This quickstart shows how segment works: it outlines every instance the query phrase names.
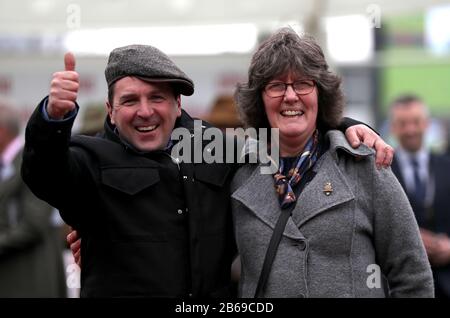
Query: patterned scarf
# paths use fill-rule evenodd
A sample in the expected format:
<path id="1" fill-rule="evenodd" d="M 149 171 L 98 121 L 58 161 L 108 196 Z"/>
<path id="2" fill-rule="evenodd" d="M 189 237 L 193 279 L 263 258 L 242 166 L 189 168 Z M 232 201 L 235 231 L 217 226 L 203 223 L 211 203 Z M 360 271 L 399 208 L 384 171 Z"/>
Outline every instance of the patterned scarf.
<path id="1" fill-rule="evenodd" d="M 308 170 L 313 167 L 318 158 L 319 150 L 319 133 L 317 129 L 307 142 L 307 143 L 302 153 L 294 161 L 286 176 L 283 174 L 287 160 L 281 157 L 279 171 L 274 175 L 275 189 L 279 197 L 279 202 L 282 209 L 297 201 L 297 199 L 294 193 L 293 188 L 297 185 Z"/>

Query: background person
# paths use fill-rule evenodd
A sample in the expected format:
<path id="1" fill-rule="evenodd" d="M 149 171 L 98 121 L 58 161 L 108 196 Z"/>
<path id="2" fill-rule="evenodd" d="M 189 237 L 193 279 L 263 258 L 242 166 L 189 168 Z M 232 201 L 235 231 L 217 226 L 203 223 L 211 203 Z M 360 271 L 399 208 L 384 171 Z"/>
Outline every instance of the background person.
<path id="1" fill-rule="evenodd" d="M 421 231 L 421 235 L 431 264 L 434 276 L 436 297 L 450 298 L 450 210 L 449 212 L 450 200 L 449 194 L 450 188 L 450 158 L 446 156 L 432 153 L 424 146 L 425 134 L 429 125 L 429 117 L 428 110 L 424 102 L 417 96 L 413 94 L 406 94 L 398 97 L 392 102 L 390 111 L 391 131 L 398 141 L 397 155 L 393 163 L 392 168 L 406 192 L 412 206 Z"/>
<path id="2" fill-rule="evenodd" d="M 11 106 L 0 102 L 0 297 L 66 297 L 65 277 L 62 258 L 63 242 L 58 228 L 52 222 L 52 209 L 49 205 L 35 197 L 23 181 L 20 175 L 20 167 L 22 159 L 23 138 L 20 134 L 20 116 Z"/>

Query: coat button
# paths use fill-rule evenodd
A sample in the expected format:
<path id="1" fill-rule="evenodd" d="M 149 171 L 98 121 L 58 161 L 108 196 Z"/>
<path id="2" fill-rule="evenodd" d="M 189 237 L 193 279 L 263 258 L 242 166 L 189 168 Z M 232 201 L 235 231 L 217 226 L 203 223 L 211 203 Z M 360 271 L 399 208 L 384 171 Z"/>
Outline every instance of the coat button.
<path id="1" fill-rule="evenodd" d="M 300 240 L 296 241 L 296 243 L 292 244 L 300 250 L 303 251 L 306 249 L 306 244 L 305 240 Z"/>
<path id="2" fill-rule="evenodd" d="M 299 249 L 303 251 L 304 250 L 306 249 L 306 242 L 304 241 L 300 241 L 299 244 Z"/>
<path id="3" fill-rule="evenodd" d="M 178 209 L 177 213 L 180 215 L 184 212 L 180 209 Z"/>

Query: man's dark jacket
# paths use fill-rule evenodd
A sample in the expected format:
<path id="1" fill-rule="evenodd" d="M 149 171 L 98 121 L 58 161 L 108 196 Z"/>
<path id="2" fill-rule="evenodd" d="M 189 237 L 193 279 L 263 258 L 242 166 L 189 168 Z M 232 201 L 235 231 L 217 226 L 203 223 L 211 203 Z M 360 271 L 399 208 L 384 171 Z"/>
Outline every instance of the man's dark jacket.
<path id="1" fill-rule="evenodd" d="M 42 101 L 29 121 L 26 131 L 26 142 L 22 172 L 25 181 L 37 196 L 59 209 L 65 222 L 77 229 L 82 237 L 82 256 L 81 297 L 225 297 L 229 295 L 230 281 L 230 268 L 235 251 L 231 222 L 229 184 L 235 168 L 232 164 L 180 163 L 170 156 L 170 151 L 154 151 L 146 154 L 135 151 L 118 137 L 108 119 L 105 124 L 105 133 L 103 137 L 70 136 L 74 118 L 61 122 L 49 122 L 44 119 L 41 112 Z M 185 127 L 193 134 L 193 120 L 184 110 L 175 127 Z"/>
<path id="2" fill-rule="evenodd" d="M 432 192 L 434 193 L 432 202 L 426 209 L 415 201 L 414 197 L 407 189 L 401 171 L 399 161 L 394 158 L 392 166 L 392 170 L 405 190 L 409 199 L 414 212 L 415 212 L 419 227 L 427 229 L 436 233 L 442 233 L 450 236 L 450 198 L 449 194 L 450 186 L 450 158 L 447 156 L 430 153 L 428 172 L 431 180 L 428 186 L 433 188 Z M 436 294 L 450 299 L 450 263 L 441 267 L 432 267 L 433 274 L 435 282 Z"/>

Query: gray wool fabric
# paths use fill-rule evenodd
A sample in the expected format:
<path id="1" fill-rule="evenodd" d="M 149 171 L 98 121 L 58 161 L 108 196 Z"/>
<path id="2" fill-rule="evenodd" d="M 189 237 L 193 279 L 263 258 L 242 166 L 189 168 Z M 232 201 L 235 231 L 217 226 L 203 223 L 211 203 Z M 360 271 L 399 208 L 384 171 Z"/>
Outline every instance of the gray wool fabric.
<path id="1" fill-rule="evenodd" d="M 330 143 L 329 150 L 322 155 L 313 169 L 316 175 L 301 193 L 284 230 L 268 279 L 264 297 L 433 297 L 433 280 L 430 266 L 411 207 L 403 190 L 390 169 L 376 170 L 372 151 L 364 145 L 354 150 L 347 142 L 342 132 L 330 131 L 326 136 Z M 260 174 L 260 166 L 248 164 L 239 169 L 232 182 L 232 208 L 234 229 L 242 266 L 239 293 L 240 297 L 253 297 L 268 245 L 278 218 L 281 212 L 273 184 L 273 175 Z M 332 192 L 325 191 L 327 183 Z"/>
<path id="2" fill-rule="evenodd" d="M 146 81 L 153 82 L 171 82 L 176 88 L 178 93 L 188 96 L 194 94 L 194 85 L 192 80 L 182 71 L 174 63 L 165 53 L 154 47 L 147 45 L 131 45 L 120 47 L 113 50 L 110 54 L 108 62 L 105 71 L 105 77 L 109 88 L 115 82 L 120 79 L 127 76 L 134 76 Z"/>

